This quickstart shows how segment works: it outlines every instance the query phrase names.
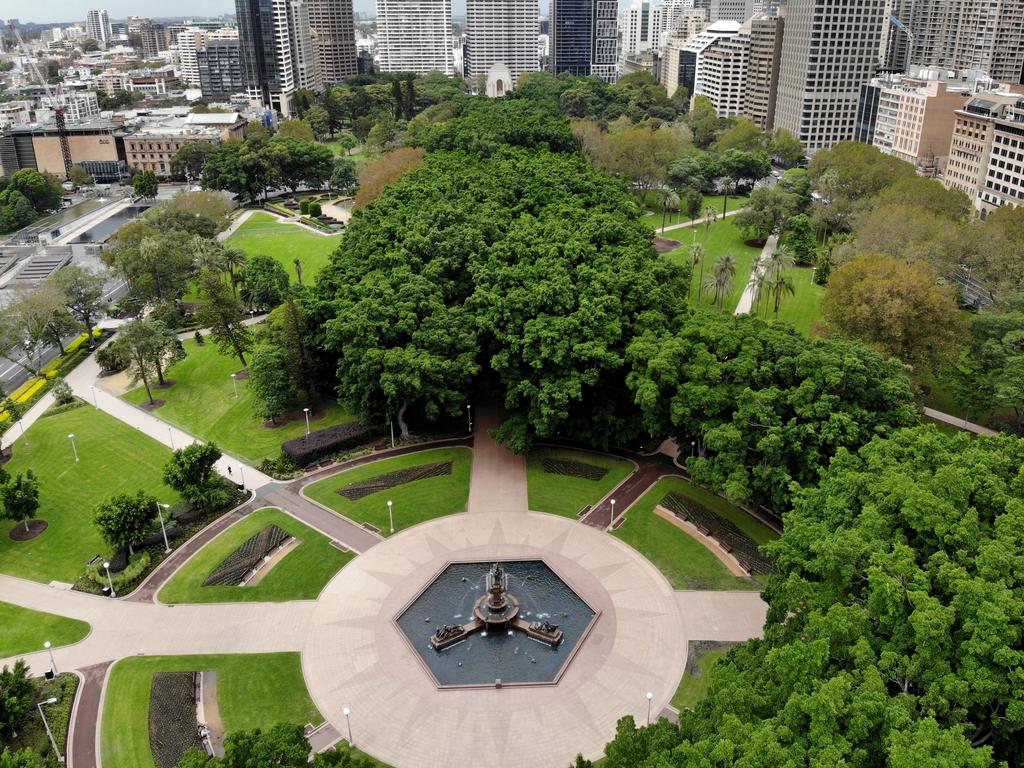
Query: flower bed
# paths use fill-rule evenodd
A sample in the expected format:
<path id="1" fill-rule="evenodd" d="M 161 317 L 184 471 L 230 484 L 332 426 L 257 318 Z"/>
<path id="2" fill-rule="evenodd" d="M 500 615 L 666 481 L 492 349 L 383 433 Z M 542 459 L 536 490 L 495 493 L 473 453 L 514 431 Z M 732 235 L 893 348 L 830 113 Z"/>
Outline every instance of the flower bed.
<path id="1" fill-rule="evenodd" d="M 592 464 L 564 459 L 543 458 L 541 462 L 543 469 L 547 473 L 596 481 L 600 481 L 608 472 L 607 468 Z"/>
<path id="2" fill-rule="evenodd" d="M 388 473 L 340 488 L 337 492 L 349 500 L 356 501 L 383 490 L 419 480 L 452 474 L 452 461 L 432 463 Z"/>
<path id="3" fill-rule="evenodd" d="M 262 561 L 264 557 L 290 538 L 289 534 L 276 525 L 270 525 L 248 539 L 216 568 L 203 582 L 203 586 L 220 585 L 239 585 L 247 574 Z"/>
<path id="4" fill-rule="evenodd" d="M 203 749 L 203 744 L 199 731 L 196 709 L 198 672 L 158 672 L 153 675 L 150 695 L 148 725 L 149 744 L 157 768 L 174 768 L 189 748 Z"/>
<path id="5" fill-rule="evenodd" d="M 307 435 L 290 440 L 282 444 L 282 449 L 296 466 L 303 467 L 319 459 L 355 446 L 370 439 L 373 433 L 369 428 L 358 422 L 351 422 L 315 431 Z"/>
<path id="6" fill-rule="evenodd" d="M 751 573 L 767 574 L 775 571 L 773 561 L 761 552 L 757 543 L 733 523 L 707 507 L 694 500 L 675 493 L 669 493 L 661 500 L 661 505 L 681 519 L 691 523 L 702 533 L 718 541 L 726 550 L 733 554 L 743 567 Z"/>

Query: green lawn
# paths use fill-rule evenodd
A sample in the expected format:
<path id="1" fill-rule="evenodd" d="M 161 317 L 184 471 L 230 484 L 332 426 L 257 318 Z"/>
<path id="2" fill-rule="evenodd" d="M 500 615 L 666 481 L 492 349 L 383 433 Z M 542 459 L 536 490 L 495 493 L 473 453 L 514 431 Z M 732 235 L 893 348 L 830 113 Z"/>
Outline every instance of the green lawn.
<path id="1" fill-rule="evenodd" d="M 527 465 L 529 508 L 535 511 L 548 512 L 575 518 L 584 506 L 595 504 L 634 470 L 631 462 L 608 455 L 554 448 L 538 448 L 530 452 Z M 570 460 L 604 467 L 609 470 L 602 480 L 597 481 L 549 473 L 544 471 L 541 460 L 546 457 Z"/>
<path id="2" fill-rule="evenodd" d="M 94 506 L 116 492 L 148 491 L 166 503 L 178 503 L 179 497 L 162 483 L 162 469 L 170 457 L 169 449 L 116 419 L 88 405 L 38 420 L 27 432 L 29 447 L 25 447 L 20 437 L 14 445 L 14 456 L 5 468 L 12 476 L 30 469 L 37 475 L 40 485 L 40 507 L 36 516 L 50 524 L 42 534 L 26 542 L 13 541 L 8 534 L 16 523 L 0 521 L 0 572 L 42 582 L 54 580 L 72 583 L 79 577 L 90 559 L 108 551 L 92 519 Z M 80 462 L 74 462 L 68 434 L 74 434 Z"/>
<path id="3" fill-rule="evenodd" d="M 795 291 L 794 295 L 783 295 L 780 306 L 779 321 L 789 323 L 806 336 L 812 336 L 816 324 L 820 325 L 822 321 L 820 306 L 825 288 L 813 282 L 813 267 L 795 267 L 786 271 L 793 281 Z M 764 317 L 766 310 L 769 321 L 774 318 L 774 298 L 767 295 L 760 305 L 759 316 Z"/>
<path id="4" fill-rule="evenodd" d="M 305 600 L 315 599 L 326 584 L 355 554 L 342 552 L 330 544 L 330 540 L 292 517 L 276 509 L 264 509 L 244 518 L 221 534 L 188 561 L 160 591 L 158 598 L 162 603 L 194 603 Z M 202 586 L 203 581 L 246 540 L 270 524 L 276 524 L 301 542 L 271 569 L 258 584 L 251 586 Z"/>
<path id="5" fill-rule="evenodd" d="M 342 235 L 328 236 L 317 234 L 295 224 L 282 222 L 276 217 L 266 212 L 256 212 L 247 220 L 227 239 L 227 244 L 243 251 L 249 256 L 264 255 L 271 256 L 282 264 L 291 277 L 292 281 L 296 281 L 294 261 L 297 257 L 303 265 L 303 282 L 308 285 L 312 283 L 316 275 L 328 262 L 330 254 L 337 250 Z"/>
<path id="6" fill-rule="evenodd" d="M 672 706 L 678 710 L 691 709 L 704 698 L 711 685 L 716 664 L 727 654 L 728 649 L 718 649 L 714 650 L 706 650 L 693 660 L 693 664 L 689 665 L 672 699 Z M 694 667 L 700 674 L 693 675 Z"/>
<path id="7" fill-rule="evenodd" d="M 90 632 L 90 626 L 86 622 L 37 611 L 6 603 L 0 601 L 0 657 L 8 657 L 42 650 L 44 642 L 50 641 L 53 648 L 74 643 L 84 638 Z"/>
<path id="8" fill-rule="evenodd" d="M 706 240 L 704 226 L 697 227 L 696 241 L 705 244 L 707 252 L 703 263 L 703 276 L 705 280 L 712 274 L 713 266 L 717 258 L 726 253 L 732 253 L 736 260 L 736 272 L 730 293 L 724 300 L 723 309 L 731 313 L 735 309 L 748 281 L 754 265 L 761 252 L 760 248 L 747 246 L 744 242 L 744 235 L 731 219 L 720 219 L 708 228 Z M 688 228 L 675 233 L 668 233 L 669 237 L 675 234 L 681 241 L 681 247 L 666 254 L 666 258 L 687 265 L 691 257 L 690 246 L 693 239 L 692 233 Z M 714 295 L 700 294 L 699 289 L 702 268 L 698 265 L 694 267 L 691 283 L 691 296 L 698 295 L 701 302 L 710 306 Z"/>
<path id="9" fill-rule="evenodd" d="M 155 768 L 149 745 L 148 730 L 149 701 L 153 675 L 157 672 L 216 670 L 220 712 L 226 733 L 257 728 L 267 728 L 281 722 L 301 724 L 322 722 L 322 718 L 309 696 L 305 686 L 298 653 L 138 657 L 124 659 L 116 663 L 111 672 L 105 696 L 101 727 L 101 757 L 104 768 Z"/>
<path id="10" fill-rule="evenodd" d="M 305 434 L 305 422 L 301 418 L 274 428 L 264 428 L 260 419 L 255 416 L 253 398 L 246 380 L 237 381 L 238 398 L 234 398 L 231 375 L 241 369 L 241 362 L 235 357 L 221 355 L 214 344 L 208 342 L 200 347 L 191 338 L 183 342 L 188 357 L 170 367 L 166 375 L 177 383 L 168 389 L 154 390 L 154 397 L 166 400 L 165 404 L 152 414 L 204 440 L 216 442 L 221 449 L 244 460 L 254 463 L 278 455 L 282 442 Z M 324 411 L 324 417 L 311 423 L 314 430 L 353 420 L 351 416 L 335 402 L 323 402 L 312 409 Z M 147 402 L 145 388 L 139 387 L 123 395 L 133 405 Z"/>
<path id="11" fill-rule="evenodd" d="M 349 470 L 306 487 L 305 492 L 312 499 L 359 523 L 367 522 L 378 528 L 382 535 L 389 536 L 389 519 L 386 501 L 393 500 L 393 515 L 396 532 L 421 522 L 446 515 L 465 511 L 467 506 L 472 455 L 470 449 L 455 447 L 424 451 L 376 462 Z M 399 470 L 431 463 L 453 461 L 452 474 L 410 482 L 377 492 L 353 502 L 340 495 L 337 490 L 349 484 Z"/>
<path id="12" fill-rule="evenodd" d="M 658 567 L 675 589 L 759 589 L 760 585 L 752 580 L 735 577 L 726 568 L 707 548 L 677 526 L 655 514 L 653 510 L 667 493 L 673 492 L 690 497 L 733 522 L 756 541 L 760 543 L 776 538 L 776 534 L 751 516 L 717 496 L 680 478 L 665 478 L 659 482 L 628 511 L 625 521 L 613 534 L 631 545 Z"/>
<path id="13" fill-rule="evenodd" d="M 723 195 L 705 196 L 702 206 L 702 212 L 698 219 L 702 217 L 704 209 L 710 206 L 714 207 L 721 217 L 724 206 L 727 213 L 731 212 L 741 207 L 748 200 L 748 196 L 729 196 L 726 203 Z M 652 228 L 659 229 L 662 227 L 661 201 L 656 194 L 650 193 L 645 198 L 645 208 L 655 212 L 643 216 L 642 220 Z M 690 219 L 684 212 L 670 213 L 665 216 L 665 226 L 671 226 L 675 224 L 689 223 Z"/>

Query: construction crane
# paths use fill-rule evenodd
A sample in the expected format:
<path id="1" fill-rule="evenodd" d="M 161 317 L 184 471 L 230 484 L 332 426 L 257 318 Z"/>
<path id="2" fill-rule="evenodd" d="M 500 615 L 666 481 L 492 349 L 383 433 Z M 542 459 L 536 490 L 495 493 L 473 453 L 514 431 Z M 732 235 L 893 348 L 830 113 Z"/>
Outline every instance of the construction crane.
<path id="1" fill-rule="evenodd" d="M 59 84 L 55 92 L 39 70 L 34 60 L 30 56 L 27 48 L 17 28 L 17 23 L 13 19 L 8 21 L 8 26 L 14 34 L 25 61 L 27 61 L 31 70 L 38 83 L 42 85 L 54 107 L 54 118 L 61 150 L 65 172 L 65 179 L 70 181 L 73 165 L 63 103 L 63 93 Z"/>

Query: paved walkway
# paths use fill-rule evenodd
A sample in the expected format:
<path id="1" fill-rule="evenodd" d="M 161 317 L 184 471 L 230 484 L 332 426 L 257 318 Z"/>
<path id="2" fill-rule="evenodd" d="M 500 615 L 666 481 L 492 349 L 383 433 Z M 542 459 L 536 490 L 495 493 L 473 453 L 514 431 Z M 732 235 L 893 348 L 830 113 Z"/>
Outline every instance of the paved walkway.
<path id="1" fill-rule="evenodd" d="M 675 230 L 686 229 L 703 225 L 703 218 L 699 218 L 691 222 L 687 222 L 679 224 L 669 225 L 663 228 L 656 228 L 656 233 L 660 235 Z M 717 220 L 721 220 L 722 218 L 734 216 L 740 212 L 741 208 L 728 211 L 724 216 L 718 214 Z"/>
<path id="2" fill-rule="evenodd" d="M 358 552 L 366 551 L 382 540 L 381 536 L 373 532 L 311 500 L 288 486 L 273 486 L 260 495 L 265 506 L 272 506 L 280 508 L 331 539 L 342 543 L 347 547 Z"/>
<path id="3" fill-rule="evenodd" d="M 100 709 L 107 672 L 113 661 L 107 661 L 79 669 L 81 679 L 69 726 L 66 761 L 73 768 L 92 768 L 99 765 L 97 750 L 100 718 Z"/>
<path id="4" fill-rule="evenodd" d="M 260 212 L 255 209 L 247 209 L 233 219 L 228 227 L 217 235 L 218 241 L 226 241 L 236 231 L 255 213 Z"/>
<path id="5" fill-rule="evenodd" d="M 526 466 L 525 460 L 491 438 L 489 430 L 499 427 L 504 417 L 499 406 L 492 404 L 482 404 L 476 414 L 474 452 L 468 508 L 469 513 L 487 513 L 491 512 L 516 513 L 526 512 L 528 508 Z"/>
<path id="6" fill-rule="evenodd" d="M 749 314 L 756 296 L 756 277 L 767 268 L 767 264 L 778 244 L 778 239 L 777 235 L 771 235 L 767 240 L 752 270 L 746 286 L 737 304 L 735 314 Z"/>
<path id="7" fill-rule="evenodd" d="M 637 469 L 629 475 L 617 486 L 583 518 L 582 522 L 590 526 L 607 530 L 661 478 L 667 476 L 675 476 L 684 477 L 686 473 L 673 463 L 672 459 L 659 453 L 652 456 L 636 456 L 632 457 L 637 464 Z M 613 514 L 612 500 L 615 501 Z"/>
<path id="8" fill-rule="evenodd" d="M 943 422 L 978 435 L 989 436 L 995 436 L 999 434 L 996 430 L 991 429 L 975 423 L 970 422 L 963 418 L 944 413 L 928 407 L 923 407 L 924 416 Z"/>

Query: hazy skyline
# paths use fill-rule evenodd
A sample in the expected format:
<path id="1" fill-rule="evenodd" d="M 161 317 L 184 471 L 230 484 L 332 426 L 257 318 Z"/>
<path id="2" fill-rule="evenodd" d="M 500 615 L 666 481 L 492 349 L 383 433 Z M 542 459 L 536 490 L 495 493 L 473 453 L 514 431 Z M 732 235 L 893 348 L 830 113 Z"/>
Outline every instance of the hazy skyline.
<path id="1" fill-rule="evenodd" d="M 4 4 L 4 13 L 23 22 L 50 23 L 84 21 L 87 9 L 105 8 L 112 19 L 123 19 L 129 15 L 147 17 L 217 16 L 224 13 L 234 13 L 234 3 L 230 0 L 102 0 L 64 0 L 41 5 L 31 0 L 8 0 Z M 376 0 L 354 0 L 355 10 L 364 13 L 374 13 Z M 465 15 L 465 0 L 452 0 L 453 15 Z M 542 13 L 547 11 L 549 0 L 538 0 Z"/>

